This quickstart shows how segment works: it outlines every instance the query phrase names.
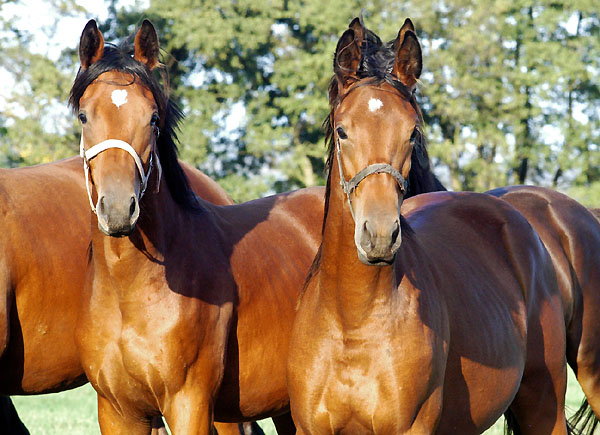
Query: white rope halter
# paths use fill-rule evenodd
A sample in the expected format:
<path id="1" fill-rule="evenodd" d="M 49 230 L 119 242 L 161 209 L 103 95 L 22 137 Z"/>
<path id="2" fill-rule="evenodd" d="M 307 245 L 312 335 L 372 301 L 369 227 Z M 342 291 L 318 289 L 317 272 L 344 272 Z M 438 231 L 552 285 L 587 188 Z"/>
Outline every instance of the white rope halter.
<path id="1" fill-rule="evenodd" d="M 86 150 L 84 144 L 83 134 L 82 132 L 80 144 L 80 155 L 83 159 L 84 170 L 86 186 L 88 197 L 92 211 L 97 214 L 95 206 L 93 202 L 92 197 L 89 172 L 90 172 L 89 161 L 102 152 L 112 148 L 116 148 L 121 149 L 129 153 L 134 160 L 140 176 L 141 182 L 141 191 L 139 197 L 141 199 L 146 189 L 149 177 L 153 168 L 153 160 L 154 150 L 150 153 L 148 173 L 145 173 L 142 161 L 138 154 L 131 145 L 124 141 L 116 139 L 111 139 L 105 140 L 97 144 Z M 156 159 L 158 174 L 158 182 L 156 191 L 158 192 L 162 171 L 158 155 Z"/>

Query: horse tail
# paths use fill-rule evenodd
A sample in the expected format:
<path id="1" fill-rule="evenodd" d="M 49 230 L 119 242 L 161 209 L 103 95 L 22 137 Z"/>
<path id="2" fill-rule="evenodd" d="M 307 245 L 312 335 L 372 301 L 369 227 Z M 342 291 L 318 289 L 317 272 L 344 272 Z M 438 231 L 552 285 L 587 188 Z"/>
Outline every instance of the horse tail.
<path id="1" fill-rule="evenodd" d="M 520 430 L 516 419 L 510 407 L 504 414 L 505 419 L 504 428 L 504 435 L 522 435 Z"/>
<path id="2" fill-rule="evenodd" d="M 6 396 L 0 396 L 0 432 L 15 435 L 30 435 L 28 430 L 20 419 L 10 397 Z"/>
<path id="3" fill-rule="evenodd" d="M 585 435 L 589 434 L 590 435 L 594 434 L 595 430 L 599 426 L 600 420 L 596 416 L 588 402 L 587 398 L 584 399 L 580 407 L 577 411 L 568 421 L 568 428 L 574 433 Z"/>

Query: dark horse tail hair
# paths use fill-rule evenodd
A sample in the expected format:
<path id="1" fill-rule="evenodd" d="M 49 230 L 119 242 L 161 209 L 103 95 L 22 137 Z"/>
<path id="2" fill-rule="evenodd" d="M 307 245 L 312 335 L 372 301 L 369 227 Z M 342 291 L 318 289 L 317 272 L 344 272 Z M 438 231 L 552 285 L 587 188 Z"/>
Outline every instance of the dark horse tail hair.
<path id="1" fill-rule="evenodd" d="M 504 414 L 505 419 L 504 426 L 504 431 L 505 435 L 521 435 L 522 432 L 520 430 L 515 417 L 510 407 Z"/>
<path id="2" fill-rule="evenodd" d="M 10 397 L 2 395 L 0 397 L 0 432 L 16 435 L 30 435 L 28 430 L 20 419 Z"/>
<path id="3" fill-rule="evenodd" d="M 592 435 L 598 423 L 598 420 L 592 411 L 586 400 L 584 401 L 579 409 L 571 418 L 567 420 L 567 434 L 580 435 L 587 434 Z M 504 414 L 504 435 L 521 435 L 522 433 L 516 418 L 509 407 Z M 585 416 L 585 420 L 583 430 L 577 429 L 574 422 L 575 418 L 580 413 Z M 590 420 L 595 421 L 588 429 L 588 426 Z"/>
<path id="4" fill-rule="evenodd" d="M 577 411 L 568 421 L 568 427 L 572 433 L 584 435 L 593 435 L 600 422 L 600 421 L 591 408 L 586 398 L 585 398 Z"/>

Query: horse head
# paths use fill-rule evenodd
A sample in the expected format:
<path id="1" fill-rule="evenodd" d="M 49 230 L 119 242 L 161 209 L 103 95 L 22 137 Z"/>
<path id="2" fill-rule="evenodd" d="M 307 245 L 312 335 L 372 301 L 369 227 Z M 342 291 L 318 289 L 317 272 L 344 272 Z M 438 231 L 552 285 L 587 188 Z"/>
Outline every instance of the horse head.
<path id="1" fill-rule="evenodd" d="M 422 67 L 421 49 L 411 21 L 407 19 L 395 40 L 385 45 L 356 18 L 338 41 L 334 59 L 334 76 L 330 89 L 330 100 L 332 111 L 328 120 L 331 131 L 330 165 L 338 171 L 339 181 L 345 193 L 355 225 L 354 237 L 359 259 L 366 264 L 390 264 L 393 260 L 402 240 L 400 210 L 403 199 L 407 196 L 409 174 L 415 145 L 421 137 L 421 115 L 413 95 Z"/>
<path id="2" fill-rule="evenodd" d="M 153 80 L 151 71 L 158 66 L 159 43 L 156 32 L 151 22 L 145 19 L 136 35 L 133 57 L 125 55 L 123 51 L 113 46 L 105 46 L 104 39 L 95 22 L 91 20 L 86 25 L 80 38 L 79 53 L 81 67 L 71 93 L 71 104 L 76 110 L 82 126 L 81 147 L 91 208 L 96 212 L 98 219 L 98 228 L 104 233 L 111 236 L 126 236 L 134 230 L 140 211 L 140 200 L 146 189 L 151 173 L 157 173 L 157 189 L 160 181 L 160 164 L 156 142 L 158 137 L 161 116 L 165 110 L 164 104 L 156 98 L 155 92 L 149 85 Z"/>

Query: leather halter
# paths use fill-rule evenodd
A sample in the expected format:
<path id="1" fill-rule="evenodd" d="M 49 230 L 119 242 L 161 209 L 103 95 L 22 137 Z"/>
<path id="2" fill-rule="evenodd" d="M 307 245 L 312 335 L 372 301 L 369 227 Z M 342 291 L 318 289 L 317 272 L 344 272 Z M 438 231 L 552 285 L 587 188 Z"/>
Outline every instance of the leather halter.
<path id="1" fill-rule="evenodd" d="M 385 163 L 378 163 L 372 164 L 364 168 L 348 181 L 346 181 L 341 161 L 341 150 L 338 136 L 336 143 L 336 148 L 340 177 L 340 184 L 346 196 L 353 219 L 355 220 L 355 217 L 351 200 L 351 196 L 361 181 L 363 181 L 367 176 L 380 173 L 388 173 L 395 179 L 399 186 L 402 193 L 405 194 L 407 189 L 407 181 L 398 170 L 389 164 Z"/>
<path id="2" fill-rule="evenodd" d="M 351 196 L 358 186 L 360 182 L 364 180 L 367 176 L 380 173 L 386 173 L 392 176 L 398 184 L 403 195 L 406 194 L 408 183 L 407 181 L 398 170 L 391 165 L 386 163 L 377 163 L 369 165 L 361 170 L 348 181 L 346 179 L 343 170 L 341 159 L 341 153 L 340 140 L 336 131 L 336 151 L 340 177 L 340 184 L 346 196 L 354 222 L 355 218 L 351 200 Z M 357 85 L 347 91 L 346 96 L 353 90 L 362 85 Z M 381 90 L 385 92 L 390 92 L 385 90 Z"/>
<path id="3" fill-rule="evenodd" d="M 140 200 L 144 194 L 147 186 L 148 180 L 154 166 L 154 161 L 153 156 L 156 150 L 153 148 L 149 158 L 149 165 L 147 173 L 144 170 L 143 164 L 140 157 L 131 145 L 124 141 L 117 139 L 111 139 L 105 140 L 93 146 L 86 150 L 84 144 L 83 134 L 82 132 L 80 144 L 80 155 L 83 159 L 83 163 L 87 193 L 91 209 L 97 215 L 96 207 L 93 202 L 90 184 L 90 169 L 89 162 L 95 157 L 106 150 L 116 148 L 124 150 L 133 158 L 139 173 L 141 181 L 141 189 L 138 200 Z M 162 171 L 160 161 L 157 154 L 156 160 L 158 175 L 158 182 L 156 191 L 158 192 Z"/>

